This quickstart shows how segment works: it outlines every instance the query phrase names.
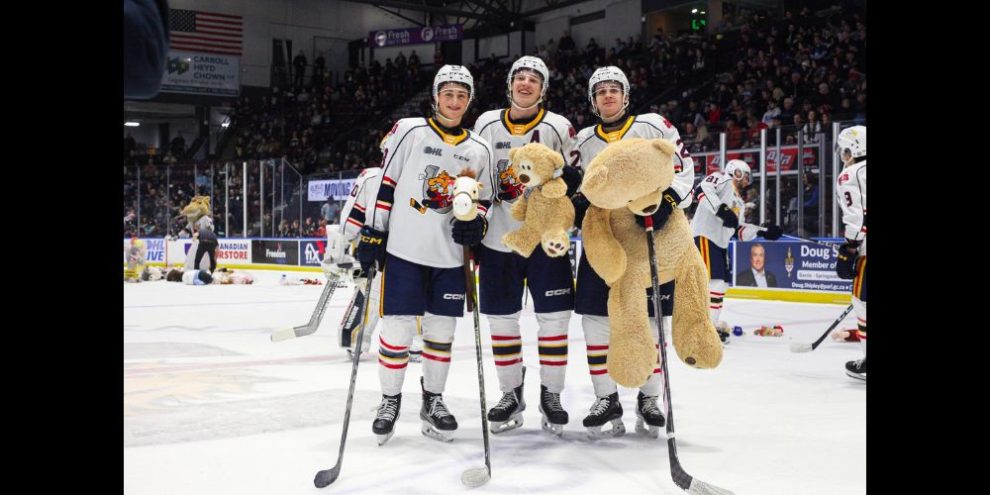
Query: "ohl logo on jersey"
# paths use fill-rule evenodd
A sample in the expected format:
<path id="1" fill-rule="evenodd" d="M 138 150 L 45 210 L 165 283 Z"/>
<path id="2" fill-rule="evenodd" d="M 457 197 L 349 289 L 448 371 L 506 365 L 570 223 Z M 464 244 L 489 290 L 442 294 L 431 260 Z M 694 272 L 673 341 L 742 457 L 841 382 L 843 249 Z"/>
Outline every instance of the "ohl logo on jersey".
<path id="1" fill-rule="evenodd" d="M 520 182 L 516 176 L 513 168 L 509 161 L 502 159 L 497 165 L 499 185 L 498 199 L 504 202 L 511 202 L 524 193 L 525 189 L 525 185 Z"/>

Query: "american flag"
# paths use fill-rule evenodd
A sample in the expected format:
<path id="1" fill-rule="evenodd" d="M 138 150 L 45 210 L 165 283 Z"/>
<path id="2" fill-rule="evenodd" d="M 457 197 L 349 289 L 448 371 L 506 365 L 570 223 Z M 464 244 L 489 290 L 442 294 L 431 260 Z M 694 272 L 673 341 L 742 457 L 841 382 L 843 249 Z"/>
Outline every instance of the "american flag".
<path id="1" fill-rule="evenodd" d="M 242 16 L 177 9 L 170 9 L 170 48 L 177 50 L 235 55 L 240 56 L 242 51 L 242 40 L 243 20 Z"/>

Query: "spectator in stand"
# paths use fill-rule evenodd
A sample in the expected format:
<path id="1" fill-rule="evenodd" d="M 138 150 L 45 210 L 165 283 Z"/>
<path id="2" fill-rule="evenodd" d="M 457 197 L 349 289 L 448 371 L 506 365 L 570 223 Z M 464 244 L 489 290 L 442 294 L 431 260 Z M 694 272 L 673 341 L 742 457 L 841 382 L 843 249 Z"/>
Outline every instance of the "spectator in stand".
<path id="1" fill-rule="evenodd" d="M 565 30 L 564 34 L 561 38 L 559 43 L 557 47 L 561 54 L 565 56 L 571 55 L 575 49 L 576 45 L 572 37 L 571 39 L 569 30 Z"/>
<path id="2" fill-rule="evenodd" d="M 299 50 L 299 52 L 293 60 L 292 65 L 294 69 L 294 86 L 302 88 L 304 79 L 305 69 L 308 63 L 303 50 Z"/>
<path id="3" fill-rule="evenodd" d="M 820 132 L 821 134 L 824 130 L 817 116 L 817 113 L 813 110 L 809 110 L 807 113 L 807 120 L 802 129 L 805 144 L 813 144 L 818 142 L 821 137 Z"/>
<path id="4" fill-rule="evenodd" d="M 326 63 L 322 52 L 319 52 L 317 57 L 314 62 L 313 68 L 312 85 L 315 88 L 322 87 L 325 79 Z"/>

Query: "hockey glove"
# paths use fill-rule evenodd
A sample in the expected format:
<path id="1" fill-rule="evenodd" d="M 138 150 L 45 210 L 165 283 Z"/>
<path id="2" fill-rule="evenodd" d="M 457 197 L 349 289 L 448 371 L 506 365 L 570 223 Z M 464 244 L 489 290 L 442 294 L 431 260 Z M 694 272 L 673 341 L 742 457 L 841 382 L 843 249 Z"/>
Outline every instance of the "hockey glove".
<path id="1" fill-rule="evenodd" d="M 768 240 L 775 240 L 779 239 L 782 235 L 782 229 L 777 225 L 772 224 L 767 226 L 765 230 L 761 230 L 757 232 L 757 236 L 762 237 Z"/>
<path id="2" fill-rule="evenodd" d="M 575 218 L 574 227 L 581 229 L 582 225 L 583 219 L 589 206 L 591 205 L 589 200 L 581 193 L 579 192 L 570 197 L 575 211 Z"/>
<path id="3" fill-rule="evenodd" d="M 719 208 L 716 214 L 722 221 L 724 227 L 730 228 L 734 230 L 738 229 L 739 223 L 738 217 L 724 202 Z"/>
<path id="4" fill-rule="evenodd" d="M 858 258 L 858 251 L 859 241 L 853 241 L 847 240 L 839 249 L 837 256 L 836 272 L 841 279 L 851 280 L 856 277 L 856 265 Z"/>
<path id="5" fill-rule="evenodd" d="M 664 226 L 670 215 L 676 207 L 680 200 L 679 196 L 672 189 L 668 189 L 662 196 L 657 210 L 652 214 L 654 229 L 658 230 Z M 638 225 L 645 228 L 644 216 L 635 215 L 634 218 Z"/>
<path id="6" fill-rule="evenodd" d="M 379 269 L 384 265 L 386 250 L 387 233 L 373 229 L 369 226 L 364 226 L 361 230 L 359 236 L 360 241 L 355 251 L 356 257 L 360 263 L 362 271 L 367 273 L 376 262 Z"/>
<path id="7" fill-rule="evenodd" d="M 487 232 L 488 223 L 484 216 L 478 215 L 474 220 L 468 221 L 463 221 L 454 219 L 453 224 L 452 236 L 455 243 L 467 246 L 474 246 L 480 243 Z"/>
<path id="8" fill-rule="evenodd" d="M 575 167 L 565 165 L 562 169 L 562 178 L 567 186 L 566 196 L 570 197 L 574 195 L 581 184 L 582 180 L 582 174 L 580 170 Z"/>

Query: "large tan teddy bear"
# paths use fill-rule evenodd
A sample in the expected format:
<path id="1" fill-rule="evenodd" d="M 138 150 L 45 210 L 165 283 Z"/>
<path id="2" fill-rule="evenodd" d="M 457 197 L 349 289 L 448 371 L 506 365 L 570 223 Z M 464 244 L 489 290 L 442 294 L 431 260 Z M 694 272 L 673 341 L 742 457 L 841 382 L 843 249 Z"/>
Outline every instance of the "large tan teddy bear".
<path id="1" fill-rule="evenodd" d="M 563 155 L 539 143 L 530 143 L 522 147 L 511 149 L 509 155 L 511 166 L 520 182 L 528 188 L 529 196 L 520 197 L 512 207 L 511 212 L 513 218 L 524 223 L 521 228 L 503 235 L 503 244 L 528 259 L 538 243 L 549 257 L 558 257 L 567 254 L 570 246 L 569 230 L 573 224 L 575 216 L 573 205 L 566 195 L 567 187 L 561 175 L 564 164 Z"/>
<path id="2" fill-rule="evenodd" d="M 652 214 L 660 204 L 662 192 L 670 186 L 674 178 L 673 157 L 677 151 L 675 145 L 663 139 L 650 140 L 635 138 L 614 142 L 592 160 L 585 173 L 581 190 L 591 203 L 582 224 L 584 250 L 591 266 L 610 288 L 608 310 L 611 331 L 607 364 L 610 376 L 619 384 L 630 388 L 643 385 L 656 366 L 657 352 L 650 327 L 645 290 L 652 286 L 646 233 L 634 220 L 634 214 Z M 721 362 L 722 345 L 710 320 L 708 308 L 708 273 L 699 252 L 693 242 L 692 231 L 682 210 L 675 208 L 666 223 L 654 236 L 660 284 L 675 280 L 675 288 L 672 331 L 674 348 L 682 361 L 695 368 L 714 368 Z"/>

